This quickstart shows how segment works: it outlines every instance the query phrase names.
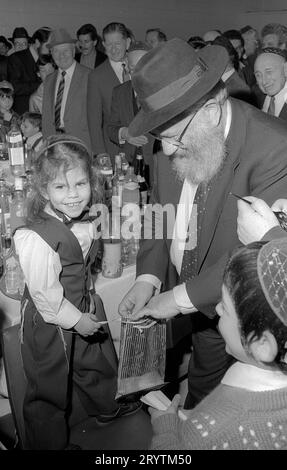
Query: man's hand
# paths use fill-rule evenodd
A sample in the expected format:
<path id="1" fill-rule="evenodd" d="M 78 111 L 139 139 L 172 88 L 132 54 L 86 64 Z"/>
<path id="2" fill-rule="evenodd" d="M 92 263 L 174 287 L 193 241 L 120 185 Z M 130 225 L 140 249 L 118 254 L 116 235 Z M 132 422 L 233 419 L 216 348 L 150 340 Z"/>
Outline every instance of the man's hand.
<path id="1" fill-rule="evenodd" d="M 151 283 L 143 281 L 138 281 L 140 282 L 136 282 L 126 295 L 121 302 L 119 306 L 119 313 L 121 316 L 126 317 L 133 314 L 137 314 L 138 311 L 142 309 L 151 298 L 153 296 L 155 288 Z"/>
<path id="2" fill-rule="evenodd" d="M 175 301 L 174 295 L 172 289 L 166 292 L 155 296 L 151 298 L 151 299 L 145 307 L 141 309 L 136 312 L 133 312 L 132 316 L 132 320 L 137 320 L 143 317 L 148 316 L 152 317 L 156 319 L 164 319 L 171 318 L 175 316 L 180 313 L 179 309 Z"/>
<path id="3" fill-rule="evenodd" d="M 272 211 L 281 211 L 286 213 L 287 215 L 287 199 L 279 199 L 275 201 L 271 207 Z"/>
<path id="4" fill-rule="evenodd" d="M 151 416 L 151 419 L 154 420 L 157 418 L 167 414 L 176 414 L 178 413 L 178 409 L 181 397 L 179 394 L 176 394 L 173 399 L 170 405 L 165 411 L 161 411 L 156 409 L 152 407 L 149 407 L 148 410 Z"/>
<path id="5" fill-rule="evenodd" d="M 130 144 L 137 146 L 142 146 L 148 143 L 148 140 L 146 136 L 142 135 L 134 137 L 130 136 L 129 132 L 127 127 L 123 127 L 121 130 L 121 138 L 126 141 Z"/>
<path id="6" fill-rule="evenodd" d="M 250 205 L 240 200 L 237 203 L 238 207 L 237 228 L 238 239 L 245 245 L 257 241 L 261 240 L 266 233 L 275 226 L 279 226 L 279 223 L 271 208 L 261 199 L 250 196 L 245 198 L 253 203 Z"/>

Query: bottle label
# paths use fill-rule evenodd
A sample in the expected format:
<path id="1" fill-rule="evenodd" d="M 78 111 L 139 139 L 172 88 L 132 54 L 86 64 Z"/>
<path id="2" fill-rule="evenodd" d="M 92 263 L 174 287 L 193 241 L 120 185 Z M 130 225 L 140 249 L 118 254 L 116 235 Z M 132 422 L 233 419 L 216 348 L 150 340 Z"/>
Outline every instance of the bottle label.
<path id="1" fill-rule="evenodd" d="M 17 147 L 15 148 L 9 148 L 9 150 L 10 162 L 12 166 L 17 165 L 24 165 L 24 152 L 23 147 Z"/>
<path id="2" fill-rule="evenodd" d="M 17 134 L 19 135 L 12 136 L 8 136 L 8 140 L 10 144 L 21 144 L 21 146 L 23 142 L 21 134 Z"/>

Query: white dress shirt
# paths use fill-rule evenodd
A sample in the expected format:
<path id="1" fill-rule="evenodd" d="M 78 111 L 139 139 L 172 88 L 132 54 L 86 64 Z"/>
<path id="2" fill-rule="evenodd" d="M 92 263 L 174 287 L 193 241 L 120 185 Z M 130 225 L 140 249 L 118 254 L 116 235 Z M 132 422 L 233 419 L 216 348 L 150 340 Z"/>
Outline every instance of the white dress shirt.
<path id="1" fill-rule="evenodd" d="M 181 271 L 182 260 L 185 247 L 185 241 L 187 236 L 187 232 L 190 220 L 194 198 L 196 193 L 197 186 L 185 179 L 184 182 L 177 211 L 173 234 L 173 238 L 170 250 L 170 257 L 172 262 L 175 266 L 179 275 Z M 173 291 L 175 301 L 180 310 L 184 314 L 191 313 L 197 311 L 197 310 L 192 303 L 187 293 L 185 283 L 174 286 Z M 155 276 L 147 274 L 139 276 L 135 281 L 144 281 L 152 283 L 159 292 L 161 284 L 160 280 Z M 227 100 L 227 115 L 224 134 L 225 140 L 227 137 L 230 129 L 232 116 L 231 104 Z M 191 223 L 191 234 L 196 235 L 196 227 L 192 227 Z M 194 222 L 196 225 L 196 218 L 194 218 Z"/>
<path id="2" fill-rule="evenodd" d="M 29 292 L 35 304 L 37 309 L 47 323 L 51 323 L 59 326 L 65 329 L 70 329 L 80 320 L 82 313 L 69 301 L 64 296 L 63 287 L 59 279 L 62 268 L 59 255 L 35 232 L 26 228 L 16 230 L 14 237 L 15 247 Z M 90 222 L 75 223 L 71 229 L 78 240 L 85 259 L 93 240 L 97 236 L 95 223 Z M 60 220 L 48 205 L 44 208 L 47 213 Z M 93 303 L 91 303 L 90 311 L 93 311 Z"/>
<path id="3" fill-rule="evenodd" d="M 278 117 L 284 105 L 287 101 L 287 82 L 285 82 L 285 84 L 281 91 L 276 95 L 274 96 L 275 100 L 275 116 Z M 266 97 L 263 104 L 262 111 L 266 112 L 267 113 L 270 103 L 271 98 L 270 96 L 266 96 Z"/>
<path id="4" fill-rule="evenodd" d="M 65 83 L 63 95 L 61 104 L 60 119 L 60 127 L 64 129 L 64 115 L 67 98 L 73 75 L 76 65 L 76 61 L 74 60 L 73 64 L 66 70 L 64 71 L 66 72 L 65 77 Z M 62 78 L 62 74 L 63 70 L 62 69 L 58 69 L 58 73 L 56 83 L 55 91 L 54 104 L 56 104 L 56 101 L 59 84 Z"/>
<path id="5" fill-rule="evenodd" d="M 118 78 L 121 84 L 122 82 L 123 84 L 123 68 L 122 64 L 126 64 L 124 60 L 122 61 L 116 62 L 112 60 L 109 59 L 110 64 Z"/>

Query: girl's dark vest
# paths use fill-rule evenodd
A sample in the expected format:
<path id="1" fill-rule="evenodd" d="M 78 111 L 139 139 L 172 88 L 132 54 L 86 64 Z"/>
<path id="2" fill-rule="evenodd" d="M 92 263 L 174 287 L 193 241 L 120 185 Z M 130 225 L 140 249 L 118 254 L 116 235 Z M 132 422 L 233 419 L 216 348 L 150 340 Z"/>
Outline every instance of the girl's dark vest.
<path id="1" fill-rule="evenodd" d="M 48 214 L 43 213 L 44 220 L 40 222 L 36 222 L 28 227 L 35 232 L 59 255 L 62 268 L 59 279 L 64 291 L 63 295 L 68 300 L 77 308 L 82 312 L 88 312 L 90 305 L 89 289 L 91 284 L 91 276 L 90 271 L 91 265 L 94 261 L 98 250 L 98 240 L 94 240 L 85 259 L 83 258 L 83 254 L 79 243 L 77 239 L 70 229 L 63 222 Z M 33 303 L 26 285 L 22 300 L 22 304 L 26 299 Z"/>

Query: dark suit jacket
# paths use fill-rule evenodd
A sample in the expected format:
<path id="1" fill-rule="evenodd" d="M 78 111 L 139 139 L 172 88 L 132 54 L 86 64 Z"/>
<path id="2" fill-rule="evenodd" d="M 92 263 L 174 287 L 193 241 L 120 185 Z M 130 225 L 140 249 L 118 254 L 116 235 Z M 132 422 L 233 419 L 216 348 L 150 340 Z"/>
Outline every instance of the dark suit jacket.
<path id="1" fill-rule="evenodd" d="M 230 99 L 232 106 L 232 119 L 231 126 L 227 140 L 227 155 L 224 166 L 220 172 L 208 195 L 200 233 L 198 239 L 198 257 L 197 276 L 186 283 L 187 292 L 193 305 L 201 312 L 211 318 L 215 315 L 215 305 L 220 299 L 223 272 L 230 250 L 240 243 L 237 237 L 237 201 L 229 192 L 244 196 L 251 195 L 264 199 L 270 206 L 277 198 L 287 198 L 287 126 L 285 122 L 270 116 L 239 100 Z M 143 240 L 137 259 L 137 275 L 144 274 L 152 274 L 158 277 L 167 288 L 172 288 L 177 281 L 177 275 L 170 261 L 171 235 L 168 239 L 165 233 L 162 240 Z M 156 167 L 153 194 L 153 202 L 158 202 L 163 205 L 170 203 L 177 207 L 181 193 L 182 185 L 176 178 L 168 159 L 165 155 L 158 154 L 155 160 Z M 166 275 L 169 274 L 168 285 Z"/>
<path id="2" fill-rule="evenodd" d="M 64 115 L 64 125 L 66 133 L 73 135 L 83 140 L 90 149 L 91 147 L 90 136 L 89 134 L 87 116 L 87 89 L 88 77 L 91 71 L 91 70 L 77 63 L 72 78 L 67 98 Z M 42 129 L 43 137 L 45 138 L 56 133 L 56 130 L 54 122 L 55 114 L 55 90 L 58 71 L 55 71 L 47 77 L 44 83 L 44 89 L 42 113 Z"/>
<path id="3" fill-rule="evenodd" d="M 92 150 L 94 154 L 105 153 L 105 152 L 109 153 L 112 158 L 119 152 L 119 147 L 111 142 L 108 136 L 107 130 L 107 126 L 110 120 L 112 93 L 114 87 L 121 83 L 110 64 L 109 60 L 107 60 L 90 73 L 88 84 L 88 121 L 92 146 Z"/>
<path id="4" fill-rule="evenodd" d="M 287 120 L 287 104 L 285 103 L 282 108 L 278 117 L 281 119 L 285 120 L 286 122 Z"/>
<path id="5" fill-rule="evenodd" d="M 119 129 L 122 127 L 128 127 L 130 123 L 138 111 L 138 109 L 132 86 L 131 81 L 128 81 L 113 88 L 112 97 L 110 119 L 107 128 L 108 135 L 111 141 L 120 146 L 118 137 Z M 154 139 L 149 137 L 149 141 L 143 148 L 143 155 L 145 163 L 152 166 L 152 160 Z M 136 146 L 132 145 L 126 142 L 122 146 L 122 150 L 124 151 L 129 162 L 133 163 L 136 153 Z"/>
<path id="6" fill-rule="evenodd" d="M 96 49 L 96 56 L 95 60 L 94 67 L 95 68 L 104 62 L 107 58 L 106 54 Z M 78 53 L 76 54 L 75 55 L 75 59 L 79 64 L 80 62 L 82 53 Z"/>
<path id="7" fill-rule="evenodd" d="M 30 96 L 38 87 L 40 83 L 40 80 L 37 74 L 37 68 L 36 63 L 29 49 L 28 49 L 14 53 L 8 57 L 7 70 L 7 75 L 8 81 L 12 83 L 14 87 L 15 96 L 14 97 L 14 102 L 13 109 L 20 115 L 29 110 L 29 100 Z"/>
<path id="8" fill-rule="evenodd" d="M 234 72 L 225 82 L 225 85 L 228 92 L 229 96 L 245 101 L 251 104 L 254 104 L 252 98 L 251 90 L 244 80 L 243 81 L 239 74 L 235 71 Z"/>

